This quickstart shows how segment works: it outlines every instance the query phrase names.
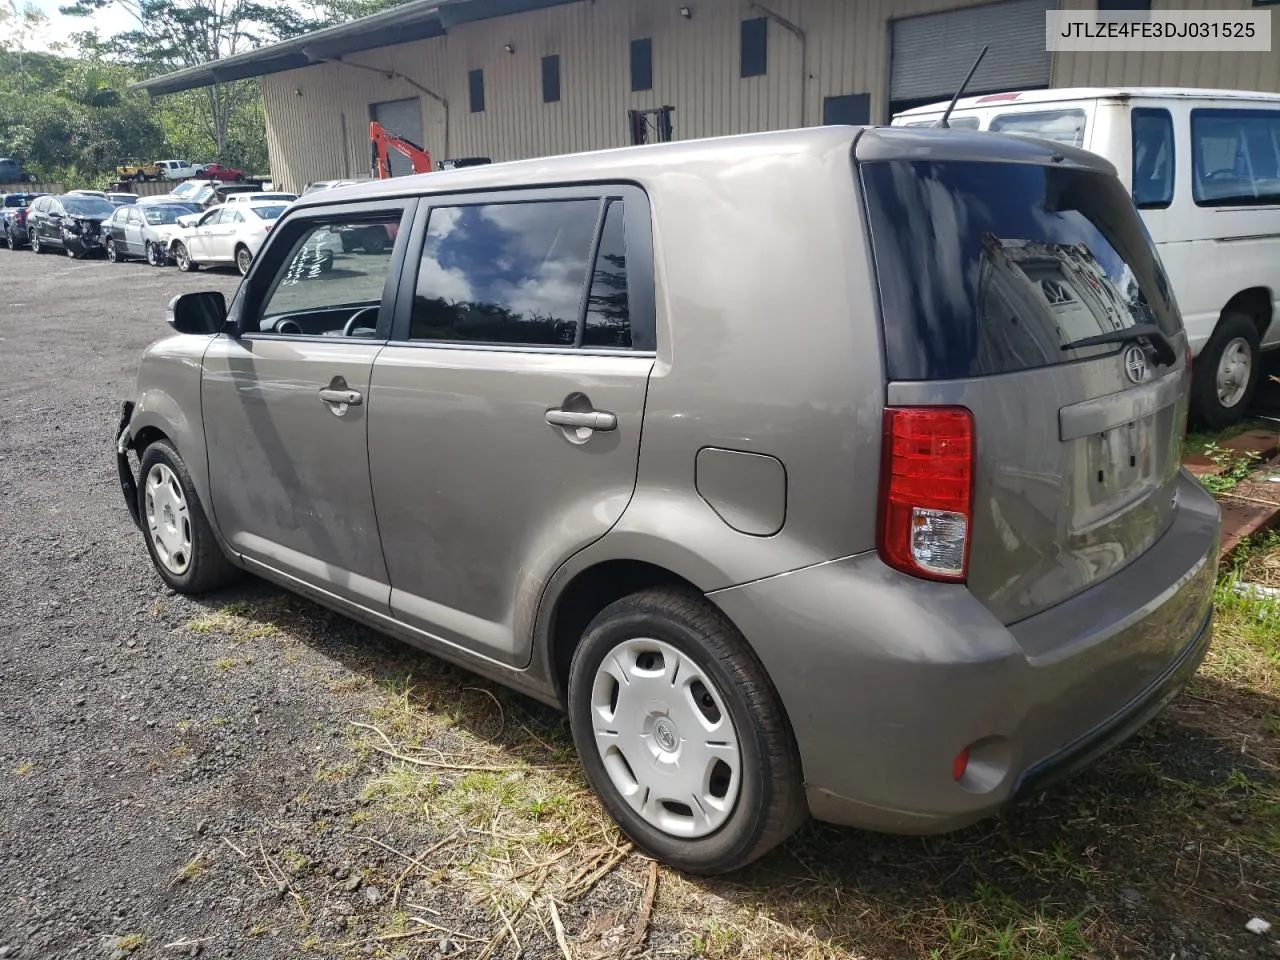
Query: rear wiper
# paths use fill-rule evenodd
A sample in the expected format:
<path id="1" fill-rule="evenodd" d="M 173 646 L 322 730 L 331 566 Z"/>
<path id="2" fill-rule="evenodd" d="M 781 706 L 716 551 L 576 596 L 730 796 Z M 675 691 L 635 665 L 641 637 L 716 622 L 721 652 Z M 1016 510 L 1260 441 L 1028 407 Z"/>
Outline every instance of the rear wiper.
<path id="1" fill-rule="evenodd" d="M 1062 351 L 1086 347 L 1129 342 L 1142 339 L 1149 340 L 1154 352 L 1157 363 L 1161 365 L 1171 365 L 1176 362 L 1177 355 L 1163 330 L 1156 323 L 1144 323 L 1072 341 L 1062 345 Z"/>

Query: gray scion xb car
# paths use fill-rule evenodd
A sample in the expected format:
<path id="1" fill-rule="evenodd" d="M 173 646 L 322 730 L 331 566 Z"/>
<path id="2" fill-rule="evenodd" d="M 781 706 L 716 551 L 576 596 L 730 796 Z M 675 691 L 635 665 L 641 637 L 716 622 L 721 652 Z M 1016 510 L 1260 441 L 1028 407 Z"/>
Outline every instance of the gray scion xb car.
<path id="1" fill-rule="evenodd" d="M 184 294 L 170 307 L 175 334 L 149 347 L 117 434 L 121 484 L 161 578 L 179 592 L 207 591 L 244 569 L 568 711 L 586 777 L 626 834 L 648 853 L 693 873 L 732 870 L 776 845 L 806 817 L 884 831 L 931 834 L 964 826 L 1078 768 L 1152 718 L 1192 675 L 1208 646 L 1219 520 L 1216 504 L 1179 466 L 1189 378 L 1186 340 L 1167 278 L 1124 189 L 1105 160 L 1058 144 L 959 131 L 825 127 L 486 166 L 351 186 L 303 197 L 280 220 L 229 307 L 219 294 Z M 392 242 L 377 253 L 342 249 L 342 231 L 384 227 Z"/>

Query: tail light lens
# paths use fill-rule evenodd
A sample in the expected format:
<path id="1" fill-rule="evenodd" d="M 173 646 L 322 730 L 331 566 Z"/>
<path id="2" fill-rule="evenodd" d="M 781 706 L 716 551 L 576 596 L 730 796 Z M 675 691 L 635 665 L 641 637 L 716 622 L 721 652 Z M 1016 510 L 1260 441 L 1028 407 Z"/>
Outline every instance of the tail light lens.
<path id="1" fill-rule="evenodd" d="M 922 407 L 918 408 L 885 408 L 883 420 L 879 539 L 878 548 L 883 561 L 900 571 L 926 579 L 960 582 L 966 579 L 971 534 L 974 443 L 972 412 L 962 407 Z"/>

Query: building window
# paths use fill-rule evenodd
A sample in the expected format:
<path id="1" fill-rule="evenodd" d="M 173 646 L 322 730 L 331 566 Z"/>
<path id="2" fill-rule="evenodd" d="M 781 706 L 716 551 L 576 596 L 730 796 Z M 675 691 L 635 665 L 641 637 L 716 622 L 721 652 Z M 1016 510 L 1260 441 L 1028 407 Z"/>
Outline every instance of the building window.
<path id="1" fill-rule="evenodd" d="M 653 86 L 652 53 L 652 38 L 645 38 L 631 41 L 630 48 L 630 65 L 631 87 L 632 92 L 650 90 Z"/>
<path id="2" fill-rule="evenodd" d="M 768 19 L 762 17 L 741 21 L 740 66 L 740 76 L 744 78 L 765 75 L 767 71 L 767 34 Z"/>
<path id="3" fill-rule="evenodd" d="M 823 104 L 823 125 L 865 125 L 870 123 L 870 95 L 866 93 L 824 97 Z"/>
<path id="4" fill-rule="evenodd" d="M 1131 113 L 1132 147 L 1132 195 L 1138 208 L 1163 208 L 1169 206 L 1173 197 L 1175 166 L 1175 149 L 1173 124 L 1169 110 L 1158 108 L 1132 108 Z"/>
<path id="5" fill-rule="evenodd" d="M 484 77 L 482 69 L 474 69 L 469 72 L 469 91 L 470 111 L 474 113 L 485 112 L 485 98 Z"/>
<path id="6" fill-rule="evenodd" d="M 561 97 L 560 58 L 557 54 L 542 57 L 542 98 L 544 103 L 560 102 Z"/>

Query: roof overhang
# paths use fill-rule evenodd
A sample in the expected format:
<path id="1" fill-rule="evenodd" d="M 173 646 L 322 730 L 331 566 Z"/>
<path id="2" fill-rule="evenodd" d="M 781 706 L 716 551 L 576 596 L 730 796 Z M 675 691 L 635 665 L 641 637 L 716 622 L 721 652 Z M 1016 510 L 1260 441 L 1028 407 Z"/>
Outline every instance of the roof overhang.
<path id="1" fill-rule="evenodd" d="M 581 0 L 411 0 L 401 5 L 363 18 L 243 53 L 170 73 L 134 84 L 131 89 L 144 90 L 156 96 L 295 69 L 340 58 L 348 54 L 445 35 L 455 25 L 555 6 Z"/>

